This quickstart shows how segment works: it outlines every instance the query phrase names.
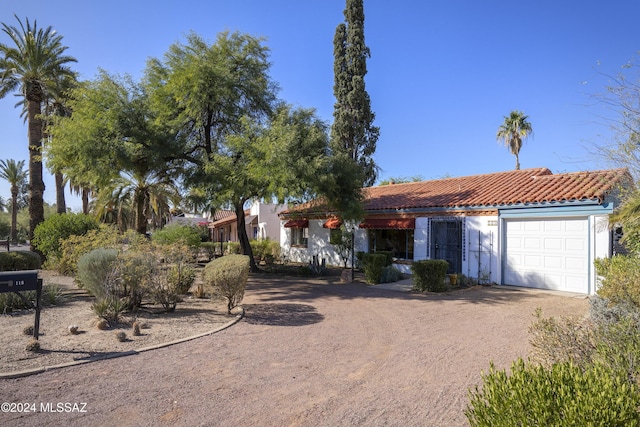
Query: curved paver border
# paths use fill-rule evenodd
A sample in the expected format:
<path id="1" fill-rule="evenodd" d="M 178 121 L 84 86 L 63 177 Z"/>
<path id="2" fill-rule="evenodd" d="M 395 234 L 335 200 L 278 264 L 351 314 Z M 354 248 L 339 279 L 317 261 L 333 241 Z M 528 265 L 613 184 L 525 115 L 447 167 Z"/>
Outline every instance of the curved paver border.
<path id="1" fill-rule="evenodd" d="M 101 356 L 97 356 L 82 360 L 77 360 L 65 363 L 20 371 L 16 371 L 7 373 L 0 373 L 0 379 L 11 379 L 29 376 L 56 369 L 80 365 L 93 362 L 138 354 L 144 352 L 166 347 L 185 342 L 213 334 L 228 328 L 238 322 L 243 318 L 245 313 L 243 308 L 240 308 L 241 312 L 236 315 L 234 319 L 212 330 L 192 336 L 146 347 L 139 349 L 105 355 Z"/>

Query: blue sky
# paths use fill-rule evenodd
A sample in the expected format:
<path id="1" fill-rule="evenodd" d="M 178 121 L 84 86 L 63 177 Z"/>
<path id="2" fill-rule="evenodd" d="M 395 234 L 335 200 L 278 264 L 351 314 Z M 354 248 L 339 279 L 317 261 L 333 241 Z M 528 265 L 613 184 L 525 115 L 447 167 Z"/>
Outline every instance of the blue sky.
<path id="1" fill-rule="evenodd" d="M 520 153 L 521 168 L 548 167 L 553 173 L 607 168 L 589 153 L 592 146 L 606 144 L 613 137 L 606 119 L 612 113 L 594 101 L 594 95 L 603 92 L 608 81 L 602 74 L 615 74 L 640 51 L 638 23 L 640 0 L 583 1 L 567 0 L 517 2 L 498 0 L 399 1 L 365 0 L 365 38 L 371 52 L 366 83 L 381 134 L 374 159 L 381 168 L 380 178 L 420 175 L 426 179 L 513 170 L 516 161 L 506 148 L 496 143 L 495 134 L 505 115 L 516 108 L 526 113 L 534 129 L 534 137 L 526 142 Z M 271 49 L 272 77 L 281 86 L 280 97 L 293 105 L 316 108 L 318 116 L 331 124 L 333 108 L 333 37 L 336 25 L 343 21 L 344 0 L 210 0 L 156 1 L 138 0 L 99 2 L 78 0 L 2 2 L 0 22 L 17 25 L 14 15 L 36 21 L 40 27 L 53 26 L 62 36 L 69 53 L 79 61 L 73 66 L 83 80 L 95 78 L 98 68 L 139 78 L 149 57 L 161 57 L 173 43 L 183 41 L 191 30 L 213 43 L 219 31 L 237 31 L 266 38 L 265 44 Z M 12 95 L 0 100 L 0 158 L 28 159 L 26 131 Z M 54 180 L 47 175 L 45 201 L 55 202 Z M 0 181 L 0 197 L 9 197 L 8 185 Z M 68 205 L 77 210 L 81 203 L 75 198 L 68 198 Z M 4 33 L 0 34 L 0 42 L 10 42 Z"/>

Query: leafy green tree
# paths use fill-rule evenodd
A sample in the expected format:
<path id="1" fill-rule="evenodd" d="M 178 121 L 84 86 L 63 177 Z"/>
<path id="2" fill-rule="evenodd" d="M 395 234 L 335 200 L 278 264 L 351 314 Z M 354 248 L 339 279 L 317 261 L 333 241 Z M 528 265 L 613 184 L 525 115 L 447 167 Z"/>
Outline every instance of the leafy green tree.
<path id="1" fill-rule="evenodd" d="M 27 172 L 23 170 L 25 162 L 24 160 L 16 161 L 12 159 L 5 160 L 0 160 L 0 178 L 5 180 L 10 184 L 11 198 L 11 229 L 10 240 L 17 243 L 17 215 L 19 208 L 18 198 L 20 190 L 23 188 L 27 179 Z"/>
<path id="2" fill-rule="evenodd" d="M 73 75 L 73 71 L 66 65 L 77 60 L 65 54 L 67 47 L 62 45 L 62 36 L 58 34 L 50 27 L 43 29 L 38 27 L 35 20 L 32 25 L 27 18 L 25 25 L 15 14 L 20 28 L 2 22 L 2 29 L 14 45 L 0 43 L 0 99 L 17 90 L 26 101 L 27 109 L 29 152 L 29 178 L 30 200 L 29 208 L 30 220 L 29 232 L 31 237 L 37 225 L 44 220 L 44 202 L 43 195 L 45 188 L 43 178 L 42 155 L 43 125 L 41 105 L 63 75 Z"/>
<path id="3" fill-rule="evenodd" d="M 180 146 L 184 160 L 194 167 L 202 162 L 202 158 L 223 149 L 225 137 L 240 130 L 240 118 L 264 119 L 272 113 L 277 87 L 268 74 L 270 64 L 268 60 L 269 50 L 260 39 L 236 32 L 232 33 L 224 32 L 218 35 L 215 43 L 210 44 L 194 32 L 188 35 L 186 44 L 177 43 L 172 45 L 162 60 L 155 58 L 148 60 L 145 76 L 145 83 L 151 95 L 151 105 L 158 122 L 167 126 L 178 135 L 176 141 Z"/>
<path id="4" fill-rule="evenodd" d="M 376 180 L 378 169 L 372 157 L 375 151 L 380 129 L 373 125 L 375 114 L 371 111 L 370 98 L 366 90 L 364 78 L 367 72 L 366 60 L 370 55 L 370 49 L 365 45 L 364 34 L 364 13 L 363 0 L 347 0 L 344 12 L 346 23 L 341 23 L 337 26 L 334 38 L 334 94 L 336 101 L 334 108 L 334 121 L 331 131 L 331 148 L 336 156 L 343 155 L 352 160 L 360 167 L 362 175 L 358 181 L 359 186 L 371 186 Z"/>
<path id="5" fill-rule="evenodd" d="M 519 153 L 523 144 L 523 140 L 533 135 L 533 129 L 531 123 L 527 121 L 528 117 L 522 112 L 515 110 L 508 115 L 504 117 L 504 122 L 500 126 L 497 132 L 496 137 L 498 141 L 502 141 L 504 144 L 516 158 L 516 170 L 520 170 Z"/>
<path id="6" fill-rule="evenodd" d="M 282 202 L 311 193 L 317 194 L 330 184 L 322 179 L 330 179 L 328 172 L 329 163 L 326 125 L 316 118 L 312 110 L 294 109 L 288 106 L 281 106 L 268 124 L 245 118 L 241 120 L 243 127 L 237 134 L 228 136 L 225 142 L 225 150 L 213 154 L 203 168 L 205 175 L 200 184 L 210 192 L 210 196 L 219 206 L 229 201 L 236 213 L 239 240 L 243 254 L 250 255 L 251 270 L 257 270 L 252 251 L 246 231 L 244 208 L 249 199 L 270 200 L 275 198 Z"/>
<path id="7" fill-rule="evenodd" d="M 397 184 L 423 181 L 425 179 L 420 175 L 414 175 L 416 176 L 406 177 L 391 177 L 380 182 L 379 185 L 384 185 Z"/>
<path id="8" fill-rule="evenodd" d="M 128 225 L 128 218 L 134 219 L 134 228 L 141 233 L 146 233 L 148 220 L 159 220 L 168 210 L 168 196 L 173 188 L 170 172 L 172 165 L 171 160 L 178 155 L 172 153 L 173 135 L 164 128 L 157 126 L 144 88 L 129 77 L 115 77 L 102 70 L 97 79 L 83 84 L 72 91 L 68 106 L 74 112 L 69 116 L 55 116 L 50 131 L 52 136 L 47 154 L 52 168 L 64 172 L 83 192 L 90 187 L 96 194 L 97 214 L 122 226 Z M 132 215 L 125 215 L 127 209 Z"/>
<path id="9" fill-rule="evenodd" d="M 262 40 L 244 34 L 224 32 L 218 35 L 215 43 L 210 44 L 194 33 L 188 35 L 187 44 L 178 43 L 171 46 L 162 60 L 153 59 L 148 62 L 145 78 L 145 84 L 150 94 L 151 106 L 158 124 L 169 128 L 177 136 L 174 140 L 180 170 L 188 187 L 199 187 L 219 205 L 232 204 L 238 213 L 238 231 L 243 253 L 253 259 L 244 224 L 244 203 L 252 197 L 264 192 L 260 173 L 240 170 L 249 163 L 255 164 L 254 153 L 248 152 L 253 146 L 244 151 L 235 149 L 253 135 L 247 132 L 258 124 L 268 121 L 274 109 L 277 88 L 268 73 L 270 67 L 268 48 L 262 44 Z"/>
<path id="10" fill-rule="evenodd" d="M 71 90 L 76 87 L 78 83 L 75 75 L 62 75 L 54 87 L 55 91 L 46 99 L 44 113 L 48 120 L 46 121 L 47 125 L 51 122 L 50 118 L 54 116 L 59 116 L 68 117 L 72 114 L 70 108 L 66 105 L 69 99 Z M 57 213 L 66 213 L 65 187 L 67 181 L 62 172 L 58 169 L 54 169 L 50 171 L 54 174 L 55 179 L 56 193 L 56 201 Z M 46 140 L 50 139 L 46 125 L 44 131 L 46 136 Z"/>

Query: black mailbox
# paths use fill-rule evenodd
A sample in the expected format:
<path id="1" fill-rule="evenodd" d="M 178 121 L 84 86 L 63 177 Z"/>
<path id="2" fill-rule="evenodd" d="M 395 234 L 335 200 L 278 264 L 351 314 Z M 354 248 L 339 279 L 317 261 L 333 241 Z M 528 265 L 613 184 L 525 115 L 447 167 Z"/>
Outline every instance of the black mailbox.
<path id="1" fill-rule="evenodd" d="M 11 292 L 16 292 L 38 290 L 38 270 L 28 270 L 24 271 L 12 271 L 0 272 L 0 293 Z"/>

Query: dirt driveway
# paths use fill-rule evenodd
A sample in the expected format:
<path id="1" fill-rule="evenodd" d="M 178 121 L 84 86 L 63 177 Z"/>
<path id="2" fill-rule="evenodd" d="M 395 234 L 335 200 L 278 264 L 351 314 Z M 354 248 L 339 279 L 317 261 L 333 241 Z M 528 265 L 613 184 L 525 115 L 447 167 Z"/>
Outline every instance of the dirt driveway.
<path id="1" fill-rule="evenodd" d="M 445 295 L 418 295 L 382 289 L 357 283 L 345 285 L 295 278 L 273 280 L 272 275 L 253 276 L 244 300 L 246 316 L 239 324 L 214 335 L 142 354 L 56 370 L 25 378 L 0 381 L 0 401 L 33 404 L 34 413 L 0 413 L 0 426 L 64 425 L 69 426 L 340 426 L 466 426 L 464 414 L 468 388 L 479 383 L 481 370 L 487 370 L 491 359 L 499 367 L 508 367 L 517 356 L 526 356 L 529 349 L 527 329 L 538 306 L 548 315 L 584 315 L 588 308 L 588 299 L 531 290 L 497 288 L 474 288 Z"/>

